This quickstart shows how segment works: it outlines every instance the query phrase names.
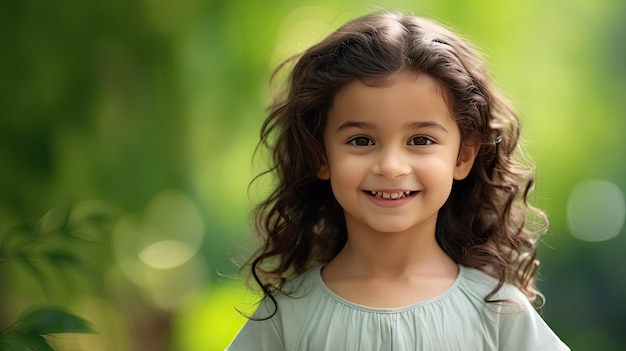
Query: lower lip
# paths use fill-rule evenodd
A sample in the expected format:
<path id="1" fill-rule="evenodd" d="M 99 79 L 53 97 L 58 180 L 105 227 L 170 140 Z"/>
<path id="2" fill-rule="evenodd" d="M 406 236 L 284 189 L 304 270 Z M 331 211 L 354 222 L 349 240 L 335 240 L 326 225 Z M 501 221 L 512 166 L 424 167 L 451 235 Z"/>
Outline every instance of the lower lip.
<path id="1" fill-rule="evenodd" d="M 394 208 L 403 206 L 409 202 L 414 199 L 419 192 L 415 192 L 408 196 L 402 198 L 394 199 L 385 199 L 374 196 L 365 192 L 366 197 L 373 203 L 378 206 L 386 208 Z"/>

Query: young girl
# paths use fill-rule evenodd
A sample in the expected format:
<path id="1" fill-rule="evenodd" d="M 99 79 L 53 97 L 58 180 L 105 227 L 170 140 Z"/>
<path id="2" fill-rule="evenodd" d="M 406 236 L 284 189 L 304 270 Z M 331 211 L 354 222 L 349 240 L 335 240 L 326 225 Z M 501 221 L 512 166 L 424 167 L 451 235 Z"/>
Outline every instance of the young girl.
<path id="1" fill-rule="evenodd" d="M 352 21 L 290 62 L 295 62 L 286 93 L 274 106 L 261 131 L 261 143 L 273 152 L 272 170 L 279 182 L 269 197 L 253 213 L 264 245 L 249 260 L 252 276 L 266 294 L 259 307 L 229 346 L 230 350 L 568 350 L 531 305 L 540 295 L 534 284 L 537 267 L 535 240 L 545 229 L 545 213 L 527 204 L 527 195 L 533 183 L 532 172 L 520 163 L 518 119 L 507 102 L 493 87 L 478 53 L 454 34 L 427 19 L 388 13 L 367 15 Z"/>

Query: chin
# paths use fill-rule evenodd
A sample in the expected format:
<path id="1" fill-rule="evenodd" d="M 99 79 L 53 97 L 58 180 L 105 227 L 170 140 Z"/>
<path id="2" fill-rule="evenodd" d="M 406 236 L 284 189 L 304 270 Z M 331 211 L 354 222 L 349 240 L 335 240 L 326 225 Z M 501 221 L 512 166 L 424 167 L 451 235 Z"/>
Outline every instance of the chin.
<path id="1" fill-rule="evenodd" d="M 385 224 L 378 223 L 375 225 L 370 226 L 374 231 L 379 232 L 383 234 L 388 234 L 390 235 L 398 233 L 402 233 L 415 230 L 415 227 L 410 225 L 400 225 L 399 226 L 397 222 L 387 225 L 383 225 Z"/>

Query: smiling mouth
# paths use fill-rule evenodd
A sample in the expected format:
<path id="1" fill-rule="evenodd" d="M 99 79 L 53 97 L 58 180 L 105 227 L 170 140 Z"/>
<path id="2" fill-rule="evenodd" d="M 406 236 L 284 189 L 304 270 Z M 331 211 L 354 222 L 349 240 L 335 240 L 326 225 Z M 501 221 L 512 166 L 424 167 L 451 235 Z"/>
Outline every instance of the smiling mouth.
<path id="1" fill-rule="evenodd" d="M 393 192 L 389 193 L 385 192 L 381 192 L 368 190 L 363 192 L 371 196 L 376 197 L 380 199 L 391 200 L 396 200 L 408 197 L 413 195 L 417 193 L 417 191 L 413 191 Z"/>

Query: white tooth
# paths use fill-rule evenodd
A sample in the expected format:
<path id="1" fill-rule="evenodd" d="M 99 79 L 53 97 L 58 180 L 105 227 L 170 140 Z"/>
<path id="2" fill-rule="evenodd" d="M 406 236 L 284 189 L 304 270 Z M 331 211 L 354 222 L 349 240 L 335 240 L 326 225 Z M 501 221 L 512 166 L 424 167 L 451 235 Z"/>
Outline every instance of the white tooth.
<path id="1" fill-rule="evenodd" d="M 368 191 L 371 195 L 382 199 L 392 199 L 392 200 L 406 197 L 410 195 L 412 191 L 406 191 L 394 193 L 390 193 L 374 191 L 370 190 L 371 191 Z"/>

